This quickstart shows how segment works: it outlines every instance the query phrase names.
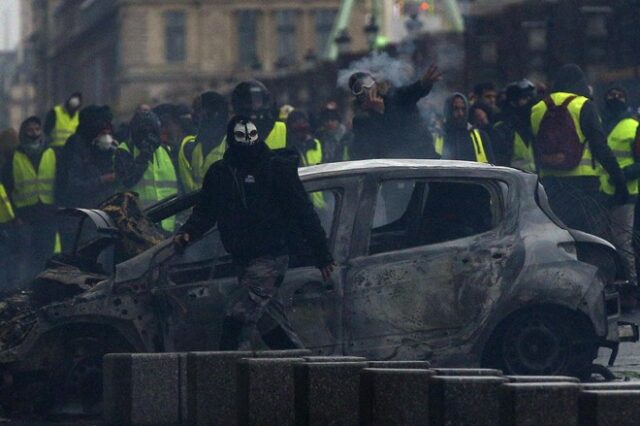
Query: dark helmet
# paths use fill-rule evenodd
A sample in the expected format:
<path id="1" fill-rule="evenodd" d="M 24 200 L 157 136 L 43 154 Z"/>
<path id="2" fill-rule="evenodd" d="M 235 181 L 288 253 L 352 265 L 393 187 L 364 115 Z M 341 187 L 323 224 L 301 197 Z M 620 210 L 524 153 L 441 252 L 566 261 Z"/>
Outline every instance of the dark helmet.
<path id="1" fill-rule="evenodd" d="M 255 80 L 242 82 L 235 87 L 231 95 L 231 103 L 235 114 L 251 116 L 258 112 L 262 112 L 266 110 L 271 110 L 272 106 L 272 97 L 270 92 L 262 82 Z"/>
<path id="2" fill-rule="evenodd" d="M 341 117 L 339 107 L 335 101 L 329 101 L 323 105 L 320 111 L 320 121 L 323 122 L 331 120 L 341 121 Z"/>
<path id="3" fill-rule="evenodd" d="M 510 83 L 506 89 L 506 102 L 515 102 L 519 99 L 526 96 L 534 96 L 536 89 L 534 84 L 530 80 L 526 79 L 523 79 L 518 81 Z"/>

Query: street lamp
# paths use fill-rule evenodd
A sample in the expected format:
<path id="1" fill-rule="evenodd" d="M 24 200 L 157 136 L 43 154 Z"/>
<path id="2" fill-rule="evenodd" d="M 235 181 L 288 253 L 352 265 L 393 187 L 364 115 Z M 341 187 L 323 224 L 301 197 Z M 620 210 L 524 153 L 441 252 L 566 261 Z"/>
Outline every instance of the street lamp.
<path id="1" fill-rule="evenodd" d="M 334 40 L 337 46 L 338 50 L 338 55 L 341 56 L 348 53 L 350 49 L 350 46 L 352 41 L 351 37 L 348 33 L 347 28 L 341 30 L 338 36 Z"/>
<path id="2" fill-rule="evenodd" d="M 380 27 L 377 24 L 375 15 L 372 15 L 369 21 L 365 27 L 364 26 L 364 31 L 368 45 L 369 45 L 370 50 L 375 50 L 376 42 Z"/>

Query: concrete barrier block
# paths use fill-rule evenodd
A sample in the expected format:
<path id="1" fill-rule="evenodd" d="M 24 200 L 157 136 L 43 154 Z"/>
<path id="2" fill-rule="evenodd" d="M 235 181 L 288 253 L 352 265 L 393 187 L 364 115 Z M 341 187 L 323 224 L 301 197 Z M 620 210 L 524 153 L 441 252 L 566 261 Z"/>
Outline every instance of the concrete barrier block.
<path id="1" fill-rule="evenodd" d="M 390 425 L 429 425 L 429 381 L 435 372 L 429 370 L 412 368 L 405 369 L 367 368 L 360 373 L 360 424 L 373 426 Z"/>
<path id="2" fill-rule="evenodd" d="M 585 383 L 580 384 L 583 391 L 590 390 L 640 390 L 640 381 L 634 382 L 607 382 Z"/>
<path id="3" fill-rule="evenodd" d="M 305 356 L 304 358 L 306 362 L 312 362 L 316 363 L 317 362 L 363 362 L 368 360 L 364 357 L 350 356 Z"/>
<path id="4" fill-rule="evenodd" d="M 237 389 L 238 424 L 242 426 L 249 425 L 276 425 L 280 426 L 293 425 L 295 420 L 294 411 L 295 398 L 294 393 L 294 365 L 304 362 L 302 358 L 250 358 L 240 360 L 237 365 L 238 376 Z"/>
<path id="5" fill-rule="evenodd" d="M 254 353 L 250 351 L 220 351 L 216 352 L 192 352 L 187 355 L 187 407 L 185 419 L 185 423 L 191 425 L 235 425 L 237 421 L 236 399 L 237 373 L 236 364 L 239 359 L 252 357 Z"/>
<path id="6" fill-rule="evenodd" d="M 506 376 L 510 382 L 517 383 L 580 383 L 579 379 L 575 377 L 569 376 L 529 376 L 511 375 Z"/>
<path id="7" fill-rule="evenodd" d="M 359 424 L 359 386 L 361 370 L 367 367 L 367 362 L 312 362 L 295 365 L 295 415 L 296 425 L 336 425 L 347 426 Z"/>
<path id="8" fill-rule="evenodd" d="M 459 376 L 435 376 L 431 378 L 429 389 L 429 398 L 430 426 L 454 425 L 461 426 L 495 426 L 499 420 L 500 410 L 500 386 L 507 382 L 507 378 L 492 376 Z"/>
<path id="9" fill-rule="evenodd" d="M 497 369 L 475 368 L 477 369 L 469 368 L 432 368 L 435 372 L 437 376 L 502 376 L 503 372 Z"/>
<path id="10" fill-rule="evenodd" d="M 255 351 L 252 358 L 296 358 L 308 356 L 312 355 L 312 351 L 308 349 L 293 349 L 291 350 L 263 350 Z"/>
<path id="11" fill-rule="evenodd" d="M 184 399 L 181 393 L 185 359 L 184 354 L 170 353 L 161 354 L 109 354 L 104 357 L 104 411 L 103 416 L 106 424 L 130 425 L 173 425 L 181 422 L 182 403 Z"/>
<path id="12" fill-rule="evenodd" d="M 579 417 L 581 426 L 607 426 L 611 425 L 622 426 L 635 426 L 640 425 L 640 390 L 594 390 L 581 392 L 579 398 Z"/>
<path id="13" fill-rule="evenodd" d="M 429 369 L 431 364 L 427 361 L 368 361 L 369 368 L 388 368 L 411 369 Z"/>
<path id="14" fill-rule="evenodd" d="M 580 388 L 578 384 L 570 383 L 510 383 L 502 386 L 501 393 L 501 426 L 537 426 L 541 425 L 550 426 L 578 426 L 578 399 Z"/>

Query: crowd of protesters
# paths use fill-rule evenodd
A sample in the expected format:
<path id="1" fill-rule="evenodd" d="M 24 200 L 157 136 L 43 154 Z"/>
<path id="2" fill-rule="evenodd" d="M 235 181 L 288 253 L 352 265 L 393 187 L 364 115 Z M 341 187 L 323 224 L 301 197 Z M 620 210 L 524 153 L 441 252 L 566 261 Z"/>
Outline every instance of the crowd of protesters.
<path id="1" fill-rule="evenodd" d="M 625 88 L 615 84 L 604 95 L 605 109 L 599 114 L 591 88 L 579 67 L 570 64 L 559 70 L 549 90 L 522 78 L 501 89 L 490 82 L 478 83 L 470 93 L 453 92 L 432 119 L 425 119 L 417 104 L 442 77 L 437 67 L 431 67 L 412 84 L 398 88 L 365 70 L 353 74 L 348 82 L 352 101 L 349 112 L 334 100 L 328 100 L 315 112 L 288 105 L 276 105 L 269 90 L 257 80 L 240 83 L 228 97 L 211 90 L 196 96 L 191 106 L 177 104 L 139 105 L 130 120 L 115 127 L 109 106 L 83 105 L 82 93 L 73 93 L 65 102 L 49 110 L 43 122 L 37 116 L 26 118 L 17 132 L 9 128 L 0 134 L 1 183 L 0 188 L 0 280 L 7 288 L 33 277 L 53 253 L 68 249 L 73 244 L 74 226 L 56 215 L 60 207 L 97 208 L 109 195 L 126 190 L 137 192 L 143 207 L 174 195 L 199 190 L 209 167 L 225 155 L 228 122 L 235 114 L 251 118 L 270 150 L 288 148 L 298 153 L 300 166 L 330 162 L 377 158 L 417 158 L 474 161 L 522 169 L 539 175 L 555 213 L 570 227 L 606 237 L 625 253 L 632 284 L 636 282 L 634 235 L 640 166 L 640 143 L 638 123 L 629 106 Z M 169 219 L 160 225 L 168 234 L 175 230 L 175 222 Z M 558 148 L 560 137 L 572 146 Z"/>

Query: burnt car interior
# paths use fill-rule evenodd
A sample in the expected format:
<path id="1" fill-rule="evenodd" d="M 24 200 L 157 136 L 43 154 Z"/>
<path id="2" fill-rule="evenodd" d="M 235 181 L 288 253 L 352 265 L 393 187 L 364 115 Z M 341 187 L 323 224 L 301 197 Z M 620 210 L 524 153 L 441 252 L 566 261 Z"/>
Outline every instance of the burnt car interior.
<path id="1" fill-rule="evenodd" d="M 477 183 L 454 181 L 429 181 L 406 179 L 383 181 L 379 188 L 369 253 L 373 254 L 414 247 L 439 243 L 484 233 L 492 229 L 497 223 L 498 215 L 494 213 L 495 203 L 491 192 L 486 186 Z"/>

